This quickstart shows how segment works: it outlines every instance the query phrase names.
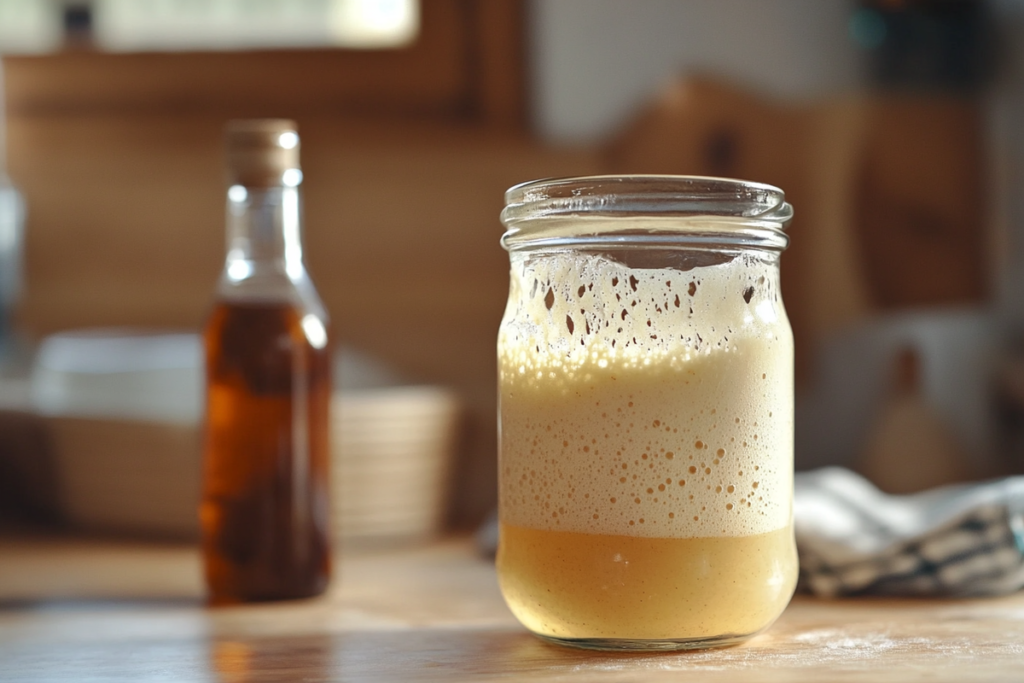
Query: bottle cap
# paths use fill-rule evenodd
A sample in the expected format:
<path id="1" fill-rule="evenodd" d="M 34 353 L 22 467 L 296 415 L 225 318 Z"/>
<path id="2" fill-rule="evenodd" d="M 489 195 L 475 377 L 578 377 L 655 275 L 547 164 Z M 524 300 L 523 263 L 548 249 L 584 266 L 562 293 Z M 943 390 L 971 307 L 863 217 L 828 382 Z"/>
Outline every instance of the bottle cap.
<path id="1" fill-rule="evenodd" d="M 231 185 L 238 184 L 246 186 L 269 187 L 285 184 L 296 185 L 301 178 L 301 173 L 286 174 L 300 169 L 299 159 L 300 143 L 295 122 L 287 119 L 230 120 L 225 128 L 228 181 Z"/>

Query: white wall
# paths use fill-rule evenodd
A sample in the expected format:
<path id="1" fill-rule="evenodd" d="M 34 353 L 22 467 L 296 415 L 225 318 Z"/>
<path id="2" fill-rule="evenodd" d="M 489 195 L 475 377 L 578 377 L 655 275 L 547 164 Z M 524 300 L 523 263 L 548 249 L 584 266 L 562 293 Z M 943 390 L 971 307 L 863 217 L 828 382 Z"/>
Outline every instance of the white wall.
<path id="1" fill-rule="evenodd" d="M 805 99 L 850 89 L 858 82 L 858 52 L 847 36 L 847 22 L 852 4 L 849 0 L 532 0 L 530 5 L 531 65 L 534 129 L 551 142 L 576 143 L 598 140 L 616 129 L 667 80 L 690 71 L 712 74 L 779 96 Z"/>

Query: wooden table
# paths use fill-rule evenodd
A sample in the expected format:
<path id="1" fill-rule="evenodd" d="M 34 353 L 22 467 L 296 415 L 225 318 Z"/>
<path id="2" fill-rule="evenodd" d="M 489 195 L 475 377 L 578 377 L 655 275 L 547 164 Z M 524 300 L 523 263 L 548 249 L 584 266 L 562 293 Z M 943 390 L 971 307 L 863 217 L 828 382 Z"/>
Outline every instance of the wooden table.
<path id="1" fill-rule="evenodd" d="M 425 547 L 347 554 L 340 563 L 340 580 L 326 597 L 317 600 L 213 609 L 203 606 L 196 551 L 186 547 L 117 545 L 111 543 L 25 540 L 0 542 L 0 681 L 353 681 L 828 681 L 967 681 L 1024 679 L 1024 593 L 1001 599 L 958 601 L 864 600 L 824 601 L 798 596 L 770 632 L 735 648 L 678 654 L 606 654 L 564 649 L 546 644 L 526 633 L 502 604 L 491 564 L 477 556 L 468 540 L 451 540 Z"/>

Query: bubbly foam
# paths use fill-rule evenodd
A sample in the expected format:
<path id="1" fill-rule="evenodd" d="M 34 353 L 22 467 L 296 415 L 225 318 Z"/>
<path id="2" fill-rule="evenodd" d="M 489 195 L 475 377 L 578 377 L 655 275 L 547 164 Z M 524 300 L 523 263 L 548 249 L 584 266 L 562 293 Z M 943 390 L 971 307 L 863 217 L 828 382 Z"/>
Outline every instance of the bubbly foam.
<path id="1" fill-rule="evenodd" d="M 504 522 L 539 529 L 672 538 L 752 535 L 783 528 L 791 522 L 792 466 L 792 338 L 778 292 L 775 266 L 746 254 L 721 264 L 687 270 L 630 268 L 605 257 L 561 254 L 539 256 L 513 253 L 512 292 L 499 337 L 502 435 L 500 469 L 501 516 Z"/>

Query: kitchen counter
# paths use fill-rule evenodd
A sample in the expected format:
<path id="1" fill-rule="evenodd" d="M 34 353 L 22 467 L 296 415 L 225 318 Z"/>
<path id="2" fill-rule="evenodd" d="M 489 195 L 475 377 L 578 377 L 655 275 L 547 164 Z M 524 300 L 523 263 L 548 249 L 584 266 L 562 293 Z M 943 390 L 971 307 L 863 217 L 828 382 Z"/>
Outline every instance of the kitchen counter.
<path id="1" fill-rule="evenodd" d="M 234 607 L 207 608 L 203 603 L 197 551 L 193 547 L 32 538 L 0 540 L 0 680 L 9 681 L 389 681 L 701 681 L 940 681 L 1019 680 L 1024 673 L 1024 593 L 993 600 L 821 600 L 798 596 L 771 630 L 743 645 L 719 650 L 661 654 L 609 654 L 559 648 L 528 635 L 507 610 L 499 593 L 492 564 L 476 555 L 468 539 L 453 539 L 414 548 L 350 551 L 341 558 L 333 589 L 321 599 Z"/>

